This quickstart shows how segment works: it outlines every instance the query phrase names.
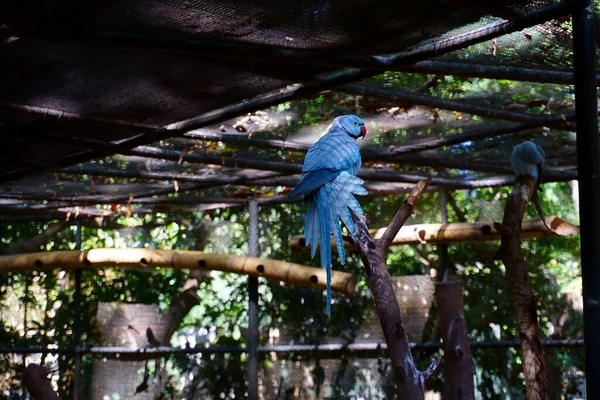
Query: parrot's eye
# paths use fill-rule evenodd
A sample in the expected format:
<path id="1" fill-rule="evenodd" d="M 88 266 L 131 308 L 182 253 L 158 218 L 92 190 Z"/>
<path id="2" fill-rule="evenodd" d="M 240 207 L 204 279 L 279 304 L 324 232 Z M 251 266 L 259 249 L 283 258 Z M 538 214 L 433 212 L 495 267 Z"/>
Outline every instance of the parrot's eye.
<path id="1" fill-rule="evenodd" d="M 359 124 L 357 123 L 359 122 L 355 121 L 352 123 L 356 126 Z"/>

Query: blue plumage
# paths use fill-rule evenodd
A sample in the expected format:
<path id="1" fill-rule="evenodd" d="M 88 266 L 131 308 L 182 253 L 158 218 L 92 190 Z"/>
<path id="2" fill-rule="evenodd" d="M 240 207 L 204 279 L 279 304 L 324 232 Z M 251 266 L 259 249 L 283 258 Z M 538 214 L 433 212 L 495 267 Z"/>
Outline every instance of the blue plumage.
<path id="1" fill-rule="evenodd" d="M 514 146 L 511 156 L 511 161 L 513 169 L 517 176 L 532 176 L 536 181 L 536 185 L 539 189 L 540 180 L 545 161 L 545 153 L 541 147 L 530 141 L 527 141 Z"/>
<path id="2" fill-rule="evenodd" d="M 333 235 L 341 264 L 345 264 L 345 252 L 339 220 L 341 220 L 352 235 L 355 229 L 349 209 L 358 214 L 362 214 L 362 209 L 354 195 L 364 195 L 368 193 L 361 185 L 365 182 L 355 176 L 361 165 L 360 151 L 355 139 L 365 136 L 366 130 L 364 123 L 359 117 L 352 115 L 344 115 L 336 118 L 328 132 L 310 147 L 304 161 L 301 181 L 287 197 L 292 200 L 304 195 L 308 206 L 304 231 L 306 244 L 311 246 L 311 258 L 316 254 L 317 244 L 320 248 L 320 265 L 327 270 L 327 315 L 330 315 L 331 291 L 331 236 Z"/>
<path id="3" fill-rule="evenodd" d="M 536 187 L 538 191 L 543 191 L 540 186 L 542 174 L 545 162 L 545 154 L 542 148 L 530 141 L 527 141 L 515 146 L 511 155 L 511 164 L 517 176 L 530 176 L 534 178 L 536 183 Z M 540 199 L 535 190 L 531 197 L 531 200 L 541 220 L 548 230 L 552 230 L 547 223 L 541 205 Z"/>

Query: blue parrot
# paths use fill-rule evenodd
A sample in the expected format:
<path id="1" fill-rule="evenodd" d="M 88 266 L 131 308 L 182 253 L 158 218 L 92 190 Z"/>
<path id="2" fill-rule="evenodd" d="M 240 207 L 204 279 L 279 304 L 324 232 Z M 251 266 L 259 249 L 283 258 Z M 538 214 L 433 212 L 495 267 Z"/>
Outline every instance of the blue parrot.
<path id="1" fill-rule="evenodd" d="M 545 163 L 545 152 L 540 146 L 530 141 L 526 141 L 522 143 L 514 146 L 511 156 L 511 164 L 517 176 L 530 176 L 535 179 L 537 191 L 542 191 L 540 186 L 543 168 Z M 536 210 L 542 221 L 548 230 L 551 230 L 546 223 L 543 211 L 541 207 L 540 201 L 536 191 L 535 190 L 532 196 L 532 201 Z"/>
<path id="2" fill-rule="evenodd" d="M 545 161 L 545 154 L 543 149 L 539 146 L 530 141 L 526 141 L 513 147 L 511 158 L 512 167 L 517 176 L 532 176 L 536 181 L 536 186 L 537 190 L 541 191 L 540 184 L 542 172 Z"/>
<path id="3" fill-rule="evenodd" d="M 340 218 L 350 233 L 354 235 L 355 227 L 349 209 L 360 215 L 363 211 L 354 195 L 366 195 L 367 191 L 361 186 L 365 181 L 355 176 L 361 165 L 361 155 L 355 139 L 366 136 L 366 128 L 362 119 L 354 115 L 344 115 L 336 118 L 328 132 L 318 140 L 309 148 L 303 164 L 301 180 L 288 196 L 291 201 L 303 196 L 308 206 L 304 231 L 306 245 L 311 245 L 311 258 L 315 255 L 318 243 L 320 247 L 320 265 L 327 270 L 327 297 L 326 314 L 330 316 L 331 304 L 331 235 L 334 237 L 341 264 L 345 265 L 345 256 L 343 240 L 339 220 Z"/>

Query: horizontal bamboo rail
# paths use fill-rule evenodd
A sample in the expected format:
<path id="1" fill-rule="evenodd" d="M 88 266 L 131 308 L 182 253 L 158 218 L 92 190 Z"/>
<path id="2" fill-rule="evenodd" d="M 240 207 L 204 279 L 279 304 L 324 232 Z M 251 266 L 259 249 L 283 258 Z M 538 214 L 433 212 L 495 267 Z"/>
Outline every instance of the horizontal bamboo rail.
<path id="1" fill-rule="evenodd" d="M 288 262 L 252 257 L 221 254 L 210 254 L 197 251 L 165 250 L 139 249 L 135 248 L 123 249 L 114 249 L 101 248 L 82 251 L 65 251 L 43 252 L 15 255 L 0 256 L 0 273 L 9 273 L 45 270 L 58 268 L 66 269 L 115 267 L 153 268 L 158 267 L 168 267 L 178 269 L 192 269 L 215 270 L 265 278 L 290 284 L 324 290 L 326 286 L 326 273 L 324 269 L 310 267 Z M 336 271 L 332 271 L 331 290 L 350 296 L 354 292 L 356 284 L 356 277 L 348 273 Z"/>
<path id="2" fill-rule="evenodd" d="M 425 243 L 436 243 L 445 244 L 461 242 L 488 241 L 500 240 L 500 234 L 493 226 L 493 222 L 477 222 L 475 223 L 422 224 L 403 226 L 395 237 L 391 245 L 401 245 Z M 575 235 L 579 233 L 579 227 L 554 216 L 544 218 L 551 230 L 547 229 L 540 218 L 524 220 L 522 224 L 521 238 L 528 238 Z M 303 235 L 295 235 L 290 240 L 290 247 L 294 250 L 307 250 Z M 370 230 L 371 235 L 377 240 L 385 233 L 385 228 Z M 348 250 L 354 250 L 347 242 L 345 245 Z"/>

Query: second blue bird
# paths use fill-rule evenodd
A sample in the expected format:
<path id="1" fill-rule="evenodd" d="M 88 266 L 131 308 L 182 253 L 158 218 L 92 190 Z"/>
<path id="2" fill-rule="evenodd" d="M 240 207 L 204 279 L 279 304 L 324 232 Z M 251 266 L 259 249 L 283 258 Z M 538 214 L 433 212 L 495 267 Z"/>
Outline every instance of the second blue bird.
<path id="1" fill-rule="evenodd" d="M 514 146 L 511 156 L 511 163 L 514 171 L 517 176 L 530 176 L 534 178 L 536 182 L 536 188 L 541 191 L 540 183 L 545 161 L 545 152 L 540 146 L 530 141 L 526 141 L 522 143 Z"/>
<path id="2" fill-rule="evenodd" d="M 351 208 L 356 214 L 362 214 L 362 209 L 354 195 L 366 195 L 367 191 L 361 185 L 365 182 L 356 176 L 361 164 L 361 155 L 355 139 L 366 136 L 366 128 L 362 119 L 354 115 L 344 115 L 336 118 L 328 132 L 310 147 L 304 161 L 301 180 L 288 196 L 291 201 L 303 196 L 308 206 L 304 231 L 306 245 L 311 245 L 311 257 L 315 256 L 317 244 L 320 248 L 320 265 L 327 270 L 327 298 L 326 313 L 330 316 L 331 290 L 331 235 L 334 237 L 341 264 L 345 264 L 345 256 L 343 240 L 339 220 L 343 221 L 350 234 L 354 234 L 355 228 L 350 212 Z"/>

